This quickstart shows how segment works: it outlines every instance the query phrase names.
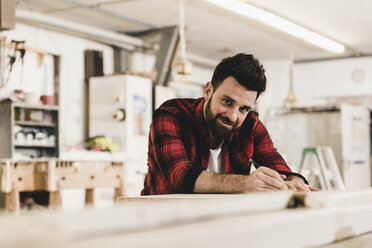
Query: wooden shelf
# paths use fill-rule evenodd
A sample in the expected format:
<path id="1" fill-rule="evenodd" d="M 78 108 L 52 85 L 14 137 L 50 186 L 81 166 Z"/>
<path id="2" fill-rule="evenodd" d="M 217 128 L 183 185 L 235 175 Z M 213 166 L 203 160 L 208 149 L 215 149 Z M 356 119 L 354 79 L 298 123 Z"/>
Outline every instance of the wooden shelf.
<path id="1" fill-rule="evenodd" d="M 15 144 L 15 146 L 14 144 L 15 148 L 48 148 L 52 149 L 56 148 L 55 145 L 27 145 Z"/>
<path id="2" fill-rule="evenodd" d="M 14 107 L 19 108 L 27 109 L 44 110 L 49 110 L 58 111 L 59 109 L 59 107 L 55 105 L 48 105 L 36 104 L 18 103 L 14 102 L 13 105 Z"/>
<path id="3" fill-rule="evenodd" d="M 56 123 L 48 122 L 43 122 L 27 121 L 15 121 L 16 126 L 17 125 L 24 126 L 29 126 L 46 127 L 55 127 L 56 125 Z"/>

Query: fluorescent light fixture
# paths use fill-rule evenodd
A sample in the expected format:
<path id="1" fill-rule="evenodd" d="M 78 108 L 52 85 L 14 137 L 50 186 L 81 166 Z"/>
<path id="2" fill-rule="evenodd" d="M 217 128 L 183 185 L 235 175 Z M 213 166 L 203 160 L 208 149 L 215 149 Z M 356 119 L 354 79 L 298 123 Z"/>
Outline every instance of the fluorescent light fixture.
<path id="1" fill-rule="evenodd" d="M 25 24 L 32 25 L 56 31 L 70 34 L 89 39 L 102 43 L 114 45 L 125 49 L 132 50 L 136 47 L 144 47 L 145 45 L 141 39 L 122 34 L 115 32 L 102 29 L 91 26 L 78 23 L 54 17 L 44 14 L 36 12 L 20 10 L 16 10 L 16 17 L 17 21 Z"/>
<path id="2" fill-rule="evenodd" d="M 283 32 L 300 39 L 305 41 L 311 44 L 331 52 L 336 53 L 341 53 L 345 51 L 345 46 L 341 44 L 316 33 L 298 25 L 287 20 L 262 9 L 255 7 L 245 2 L 237 0 L 204 0 L 204 1 L 214 5 L 225 9 L 240 15 L 257 21 Z"/>

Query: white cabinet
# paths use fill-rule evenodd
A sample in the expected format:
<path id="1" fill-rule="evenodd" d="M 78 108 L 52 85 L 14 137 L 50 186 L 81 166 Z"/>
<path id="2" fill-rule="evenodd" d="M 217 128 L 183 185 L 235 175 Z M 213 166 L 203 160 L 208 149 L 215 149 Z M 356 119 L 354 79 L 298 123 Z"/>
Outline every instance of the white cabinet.
<path id="1" fill-rule="evenodd" d="M 119 151 L 125 153 L 125 177 L 124 181 L 127 195 L 139 195 L 140 191 L 143 187 L 144 177 L 147 171 L 147 162 L 148 136 L 152 115 L 152 82 L 150 79 L 131 75 L 112 75 L 114 76 L 95 77 L 91 78 L 89 84 L 89 137 L 103 135 L 112 139 L 119 144 Z"/>

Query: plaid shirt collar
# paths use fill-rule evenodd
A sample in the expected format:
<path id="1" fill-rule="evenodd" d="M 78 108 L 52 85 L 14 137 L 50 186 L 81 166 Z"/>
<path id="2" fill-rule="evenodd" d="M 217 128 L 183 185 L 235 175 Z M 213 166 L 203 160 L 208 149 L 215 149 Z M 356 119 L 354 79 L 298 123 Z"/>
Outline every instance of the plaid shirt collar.
<path id="1" fill-rule="evenodd" d="M 203 138 L 206 142 L 206 143 L 210 144 L 210 137 L 208 127 L 206 122 L 204 116 L 203 108 L 205 103 L 205 99 L 203 98 L 198 104 L 196 108 L 195 114 L 195 118 L 197 123 L 200 128 L 200 131 Z"/>

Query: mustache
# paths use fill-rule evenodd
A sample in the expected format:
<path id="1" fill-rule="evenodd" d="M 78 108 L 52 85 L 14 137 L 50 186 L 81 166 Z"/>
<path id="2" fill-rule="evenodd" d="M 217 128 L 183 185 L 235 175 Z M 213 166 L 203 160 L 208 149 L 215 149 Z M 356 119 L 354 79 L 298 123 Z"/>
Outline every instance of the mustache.
<path id="1" fill-rule="evenodd" d="M 218 114 L 216 117 L 220 119 L 225 123 L 229 125 L 234 126 L 237 124 L 233 122 L 228 118 L 226 117 L 221 116 L 223 115 Z"/>

